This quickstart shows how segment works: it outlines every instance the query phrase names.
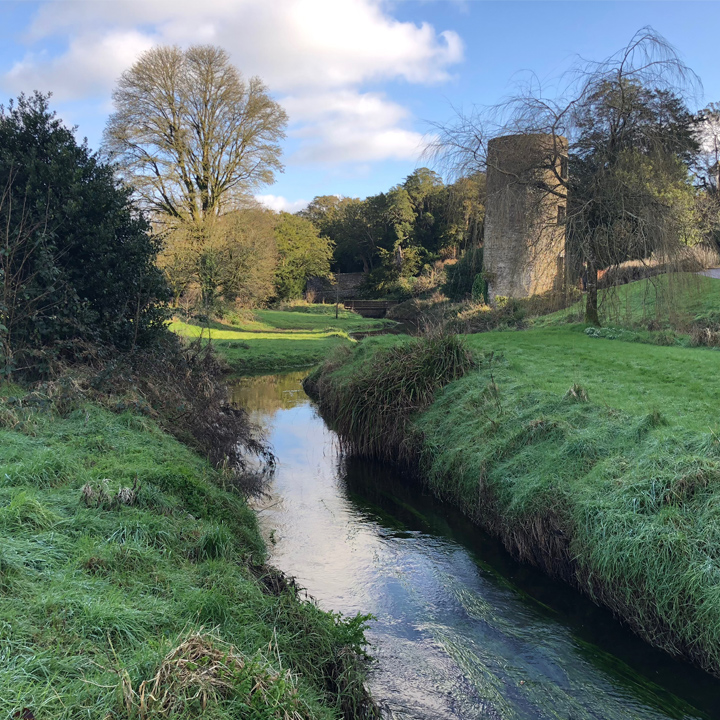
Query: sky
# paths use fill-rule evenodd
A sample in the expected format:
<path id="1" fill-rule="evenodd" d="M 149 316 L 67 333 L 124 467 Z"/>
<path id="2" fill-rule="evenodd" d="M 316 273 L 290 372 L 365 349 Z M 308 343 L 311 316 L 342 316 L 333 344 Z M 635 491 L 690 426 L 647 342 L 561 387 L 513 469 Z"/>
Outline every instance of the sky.
<path id="1" fill-rule="evenodd" d="M 283 145 L 284 170 L 273 185 L 255 189 L 256 197 L 272 209 L 296 211 L 317 195 L 369 196 L 386 190 L 423 165 L 433 165 L 422 152 L 439 124 L 451 123 L 458 113 L 498 103 L 532 73 L 547 84 L 580 58 L 600 61 L 623 47 L 639 29 L 648 25 L 667 39 L 703 83 L 692 110 L 720 100 L 720 67 L 717 63 L 717 33 L 720 26 L 720 2 L 592 2 L 534 2 L 451 0 L 52 0 L 45 2 L 0 0 L 0 103 L 35 90 L 52 93 L 51 107 L 95 149 L 99 148 L 105 123 L 112 110 L 111 94 L 118 77 L 152 46 L 212 44 L 225 48 L 244 77 L 259 76 L 291 118 Z"/>

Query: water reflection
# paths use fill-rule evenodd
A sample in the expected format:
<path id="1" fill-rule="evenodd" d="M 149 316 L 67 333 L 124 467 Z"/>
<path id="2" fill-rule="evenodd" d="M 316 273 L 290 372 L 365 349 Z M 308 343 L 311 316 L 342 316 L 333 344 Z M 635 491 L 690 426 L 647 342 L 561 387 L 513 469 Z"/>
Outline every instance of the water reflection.
<path id="1" fill-rule="evenodd" d="M 577 593 L 511 560 L 491 539 L 484 536 L 459 514 L 425 496 L 380 465 L 339 459 L 334 435 L 324 424 L 299 388 L 304 373 L 246 380 L 235 388 L 235 397 L 267 425 L 279 464 L 272 495 L 260 510 L 263 527 L 272 544 L 272 562 L 295 576 L 324 607 L 345 613 L 368 612 L 376 615 L 369 634 L 377 661 L 371 680 L 372 691 L 396 718 L 628 719 L 720 717 L 714 701 L 720 697 L 720 682 L 651 650 Z"/>
<path id="2" fill-rule="evenodd" d="M 285 410 L 308 403 L 308 399 L 301 386 L 302 381 L 307 374 L 307 370 L 301 370 L 277 375 L 256 377 L 246 377 L 238 379 L 231 388 L 231 396 L 233 401 L 242 405 L 254 414 L 265 416 L 270 420 L 277 410 Z"/>

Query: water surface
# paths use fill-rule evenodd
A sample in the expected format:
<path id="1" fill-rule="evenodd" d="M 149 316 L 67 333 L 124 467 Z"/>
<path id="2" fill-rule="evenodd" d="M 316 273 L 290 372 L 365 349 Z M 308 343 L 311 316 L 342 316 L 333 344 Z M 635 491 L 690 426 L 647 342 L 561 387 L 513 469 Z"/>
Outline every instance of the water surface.
<path id="1" fill-rule="evenodd" d="M 381 464 L 340 458 L 334 433 L 327 427 L 301 389 L 302 372 L 244 380 L 234 388 L 235 397 L 266 427 L 279 462 L 270 497 L 261 503 L 260 516 L 274 565 L 297 578 L 323 608 L 348 614 L 373 613 L 368 634 L 376 660 L 369 683 L 374 696 L 393 718 L 540 720 L 637 720 L 720 718 L 720 681 L 651 649 L 586 598 L 530 568 L 515 563 L 500 546 L 448 506 L 439 503 Z"/>

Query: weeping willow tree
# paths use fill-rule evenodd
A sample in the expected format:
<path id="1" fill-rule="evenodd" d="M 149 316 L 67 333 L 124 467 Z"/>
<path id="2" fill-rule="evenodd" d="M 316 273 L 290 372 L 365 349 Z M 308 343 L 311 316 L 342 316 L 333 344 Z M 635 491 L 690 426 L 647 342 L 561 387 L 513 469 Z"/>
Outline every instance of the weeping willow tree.
<path id="1" fill-rule="evenodd" d="M 686 104 L 699 83 L 666 40 L 649 28 L 642 28 L 621 51 L 600 62 L 580 62 L 548 89 L 541 86 L 534 77 L 506 101 L 491 107 L 477 109 L 440 128 L 433 154 L 458 175 L 493 169 L 507 174 L 505 167 L 494 167 L 489 145 L 493 138 L 506 135 L 546 135 L 548 152 L 537 155 L 538 171 L 507 177 L 507 184 L 533 184 L 533 191 L 523 194 L 538 206 L 522 208 L 528 217 L 545 218 L 549 197 L 568 197 L 564 214 L 545 221 L 564 225 L 566 238 L 565 267 L 572 281 L 580 279 L 586 291 L 585 320 L 598 325 L 598 274 L 629 261 L 659 264 L 669 268 L 697 238 L 694 225 L 694 190 L 689 169 L 698 150 L 693 117 Z M 567 142 L 567 167 L 562 159 L 565 138 Z M 537 227 L 537 238 L 544 236 L 543 228 Z"/>

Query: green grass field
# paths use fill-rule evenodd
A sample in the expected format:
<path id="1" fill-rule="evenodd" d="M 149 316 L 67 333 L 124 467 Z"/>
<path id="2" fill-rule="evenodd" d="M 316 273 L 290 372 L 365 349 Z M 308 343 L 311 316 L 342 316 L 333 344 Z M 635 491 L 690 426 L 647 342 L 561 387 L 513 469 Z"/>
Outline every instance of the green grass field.
<path id="1" fill-rule="evenodd" d="M 711 349 L 655 346 L 589 337 L 582 326 L 566 325 L 521 331 L 490 332 L 465 337 L 480 362 L 479 368 L 439 390 L 433 403 L 411 421 L 404 443 L 416 443 L 421 473 L 436 495 L 462 508 L 471 517 L 499 536 L 517 556 L 573 583 L 617 613 L 648 641 L 720 675 L 720 425 L 718 418 L 720 354 Z M 382 388 L 368 396 L 359 380 L 368 367 L 387 368 L 392 347 L 409 339 L 388 336 L 366 339 L 346 357 L 334 356 L 315 377 L 322 389 L 358 386 L 357 394 L 343 397 L 344 412 L 358 426 L 391 438 L 382 423 L 363 423 L 364 416 L 382 417 L 382 409 L 372 406 L 372 397 L 383 397 Z M 402 368 L 377 374 L 398 385 Z M 397 456 L 398 448 L 388 448 L 388 454 Z M 703 311 L 713 310 L 709 299 Z"/>
<path id="2" fill-rule="evenodd" d="M 5 386 L 0 401 L 0 702 L 3 716 L 63 719 L 90 718 L 246 718 L 335 718 L 363 681 L 358 667 L 341 659 L 362 640 L 362 620 L 345 621 L 297 598 L 292 590 L 282 590 L 284 580 L 263 564 L 264 550 L 253 513 L 241 498 L 221 489 L 221 476 L 204 461 L 161 430 L 150 419 L 127 412 L 117 415 L 87 404 L 61 417 L 43 404 L 23 409 L 20 392 Z M 203 680 L 199 669 L 212 667 Z"/>
<path id="3" fill-rule="evenodd" d="M 232 323 L 211 322 L 207 328 L 176 320 L 170 324 L 170 329 L 180 335 L 193 338 L 209 336 L 216 349 L 236 373 L 247 374 L 269 373 L 293 368 L 306 367 L 319 363 L 335 348 L 353 343 L 349 333 L 374 331 L 395 324 L 390 321 L 364 318 L 352 312 L 341 310 L 336 320 L 334 305 L 310 305 L 291 310 L 256 310 L 251 316 L 234 318 Z"/>
<path id="4" fill-rule="evenodd" d="M 602 324 L 626 328 L 651 327 L 662 329 L 686 330 L 693 323 L 717 324 L 720 320 L 720 280 L 691 273 L 673 273 L 622 285 L 599 293 L 599 316 Z M 571 307 L 534 320 L 535 326 L 546 326 L 566 322 L 577 322 L 583 320 L 584 300 Z"/>

